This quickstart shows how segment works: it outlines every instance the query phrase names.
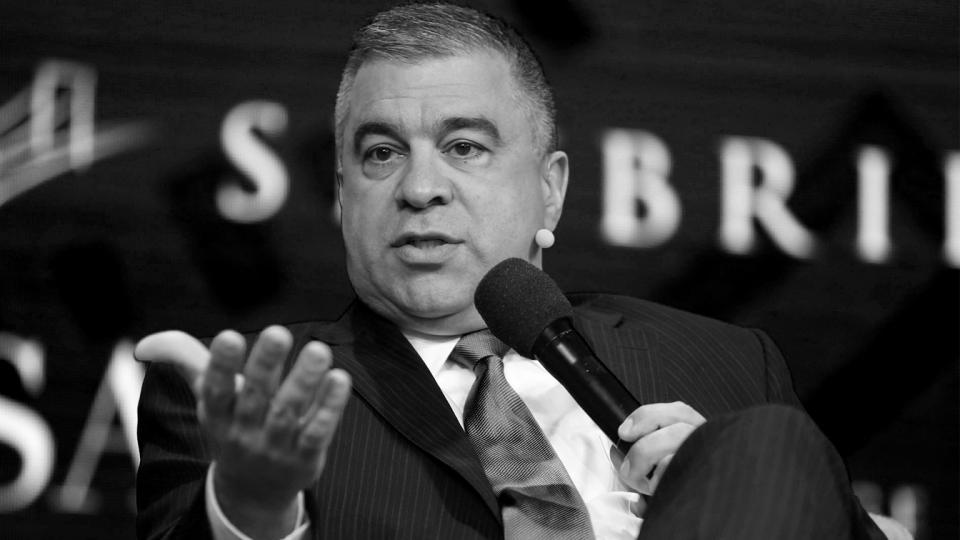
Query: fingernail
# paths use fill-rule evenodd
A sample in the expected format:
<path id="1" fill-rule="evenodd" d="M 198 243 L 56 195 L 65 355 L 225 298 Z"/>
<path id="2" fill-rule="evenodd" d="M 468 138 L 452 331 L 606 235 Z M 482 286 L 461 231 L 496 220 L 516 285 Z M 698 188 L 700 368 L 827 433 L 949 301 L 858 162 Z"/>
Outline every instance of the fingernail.
<path id="1" fill-rule="evenodd" d="M 633 418 L 629 417 L 618 427 L 618 433 L 621 439 L 628 437 L 632 428 L 634 424 Z"/>
<path id="2" fill-rule="evenodd" d="M 621 477 L 627 477 L 629 474 L 630 465 L 629 460 L 625 458 L 620 466 L 619 473 Z"/>

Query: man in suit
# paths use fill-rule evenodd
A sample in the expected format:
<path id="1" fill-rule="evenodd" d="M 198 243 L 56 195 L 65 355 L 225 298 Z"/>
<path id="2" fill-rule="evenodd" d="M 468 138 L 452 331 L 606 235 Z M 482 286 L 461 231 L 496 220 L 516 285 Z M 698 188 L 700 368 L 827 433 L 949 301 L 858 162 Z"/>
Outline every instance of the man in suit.
<path id="1" fill-rule="evenodd" d="M 224 331 L 205 344 L 177 331 L 148 336 L 137 345 L 136 357 L 151 362 L 141 395 L 139 433 L 142 463 L 138 476 L 138 535 L 142 538 L 513 538 L 533 535 L 567 538 L 757 538 L 877 538 L 878 532 L 854 499 L 837 453 L 800 411 L 784 361 L 767 336 L 636 299 L 599 295 L 574 296 L 575 324 L 608 367 L 643 404 L 620 427 L 619 438 L 633 444 L 625 457 L 611 450 L 611 442 L 539 364 L 512 351 L 495 354 L 510 387 L 566 483 L 573 485 L 572 504 L 588 518 L 575 533 L 523 507 L 523 488 L 503 488 L 474 433 L 480 380 L 494 375 L 455 362 L 462 339 L 486 328 L 472 301 L 476 285 L 489 268 L 504 259 L 517 256 L 538 266 L 560 218 L 568 177 L 568 158 L 557 146 L 552 94 L 533 52 L 514 31 L 497 19 L 459 7 L 412 5 L 383 12 L 357 33 L 338 93 L 336 109 L 337 157 L 347 270 L 358 297 L 339 320 L 269 327 L 257 336 Z"/>

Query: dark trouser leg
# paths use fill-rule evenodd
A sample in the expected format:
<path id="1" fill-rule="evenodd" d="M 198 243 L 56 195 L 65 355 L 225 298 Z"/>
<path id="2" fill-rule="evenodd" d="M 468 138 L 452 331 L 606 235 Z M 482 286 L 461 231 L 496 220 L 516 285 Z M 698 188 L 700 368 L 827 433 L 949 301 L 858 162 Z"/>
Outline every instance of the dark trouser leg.
<path id="1" fill-rule="evenodd" d="M 885 538 L 853 496 L 845 466 L 835 449 L 806 414 L 796 409 L 780 405 L 764 405 L 712 419 L 696 430 L 677 452 L 648 506 L 639 540 L 690 540 L 694 539 L 779 540 L 868 540 Z"/>

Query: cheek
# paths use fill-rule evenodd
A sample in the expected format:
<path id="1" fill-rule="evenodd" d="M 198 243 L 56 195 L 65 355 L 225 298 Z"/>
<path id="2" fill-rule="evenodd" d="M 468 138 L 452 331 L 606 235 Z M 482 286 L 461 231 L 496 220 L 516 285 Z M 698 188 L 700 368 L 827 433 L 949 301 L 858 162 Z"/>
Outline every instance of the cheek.
<path id="1" fill-rule="evenodd" d="M 544 211 L 541 193 L 539 186 L 527 184 L 521 189 L 505 189 L 501 191 L 502 195 L 497 197 L 497 201 L 490 210 L 499 226 L 519 232 L 517 228 L 541 227 L 543 222 Z"/>
<path id="2" fill-rule="evenodd" d="M 361 197 L 344 195 L 341 211 L 341 232 L 344 242 L 347 258 L 356 264 L 364 266 L 363 261 L 369 261 L 372 249 L 378 239 L 376 232 L 380 227 L 376 220 L 377 212 L 365 210 L 364 202 Z"/>
<path id="3" fill-rule="evenodd" d="M 525 254 L 536 230 L 543 226 L 543 214 L 542 205 L 537 205 L 529 199 L 525 199 L 521 194 L 515 192 L 509 197 L 498 197 L 495 203 L 486 208 L 484 214 L 478 221 L 476 230 L 481 231 L 480 236 L 484 245 L 484 251 L 497 254 L 500 259 L 505 254 L 518 256 Z"/>
<path id="4" fill-rule="evenodd" d="M 344 188 L 341 194 L 341 218 L 344 228 L 353 231 L 362 231 L 376 227 L 375 221 L 384 214 L 381 207 L 383 195 L 373 188 L 377 186 L 371 186 L 365 189 L 354 186 L 349 188 Z"/>

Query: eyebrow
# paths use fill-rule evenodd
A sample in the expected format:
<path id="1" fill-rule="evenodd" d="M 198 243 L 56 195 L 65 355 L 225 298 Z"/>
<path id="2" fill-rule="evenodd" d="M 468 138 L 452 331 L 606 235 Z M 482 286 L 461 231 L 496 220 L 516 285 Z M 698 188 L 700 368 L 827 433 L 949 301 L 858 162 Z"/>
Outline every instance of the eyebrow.
<path id="1" fill-rule="evenodd" d="M 488 119 L 483 117 L 449 117 L 438 122 L 438 131 L 443 135 L 459 130 L 473 130 L 481 132 L 492 138 L 495 146 L 502 146 L 502 138 L 496 125 Z M 381 121 L 369 121 L 359 125 L 353 135 L 353 147 L 356 154 L 361 153 L 362 140 L 369 135 L 380 135 L 392 138 L 396 140 L 402 140 L 400 127 L 392 123 Z"/>
<path id="2" fill-rule="evenodd" d="M 483 117 L 452 117 L 443 119 L 439 123 L 439 132 L 445 135 L 451 132 L 463 129 L 480 131 L 484 133 L 492 139 L 497 146 L 502 145 L 502 138 L 496 125 L 488 119 Z"/>

